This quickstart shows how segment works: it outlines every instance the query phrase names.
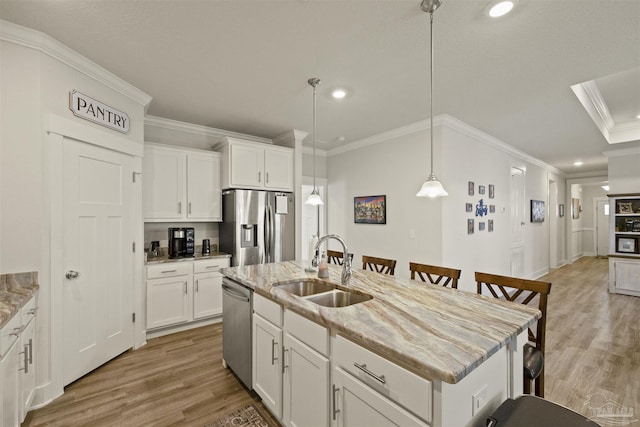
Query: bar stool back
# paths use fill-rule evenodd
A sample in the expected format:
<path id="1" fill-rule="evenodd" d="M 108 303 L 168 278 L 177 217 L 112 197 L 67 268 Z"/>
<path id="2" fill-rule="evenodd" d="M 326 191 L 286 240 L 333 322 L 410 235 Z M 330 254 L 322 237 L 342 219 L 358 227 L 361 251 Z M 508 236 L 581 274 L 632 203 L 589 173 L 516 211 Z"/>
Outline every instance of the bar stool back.
<path id="1" fill-rule="evenodd" d="M 394 275 L 395 268 L 396 264 L 396 260 L 375 257 L 363 255 L 362 257 L 363 267 L 364 271 L 368 268 L 372 271 L 378 272 L 383 274 Z"/>
<path id="2" fill-rule="evenodd" d="M 416 280 L 416 274 L 421 281 L 437 285 L 441 285 L 444 287 L 451 286 L 451 288 L 457 289 L 459 279 L 461 274 L 461 270 L 457 269 L 410 262 L 409 265 L 412 280 Z"/>

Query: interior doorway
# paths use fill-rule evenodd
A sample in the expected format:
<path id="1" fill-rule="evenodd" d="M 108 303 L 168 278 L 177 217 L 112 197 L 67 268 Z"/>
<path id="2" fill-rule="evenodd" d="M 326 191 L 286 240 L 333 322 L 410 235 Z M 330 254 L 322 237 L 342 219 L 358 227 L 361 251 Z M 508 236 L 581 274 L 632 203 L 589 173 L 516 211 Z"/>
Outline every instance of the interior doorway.
<path id="1" fill-rule="evenodd" d="M 525 219 L 525 168 L 513 166 L 511 169 L 510 192 L 510 228 L 511 232 L 510 263 L 510 274 L 514 277 L 521 277 L 524 273 L 524 228 L 526 224 Z"/>
<path id="2" fill-rule="evenodd" d="M 595 237 L 596 251 L 596 256 L 601 257 L 607 257 L 609 253 L 610 237 L 610 227 L 609 206 L 609 202 L 608 198 L 594 198 L 594 202 L 595 216 L 594 214 L 596 229 Z"/>

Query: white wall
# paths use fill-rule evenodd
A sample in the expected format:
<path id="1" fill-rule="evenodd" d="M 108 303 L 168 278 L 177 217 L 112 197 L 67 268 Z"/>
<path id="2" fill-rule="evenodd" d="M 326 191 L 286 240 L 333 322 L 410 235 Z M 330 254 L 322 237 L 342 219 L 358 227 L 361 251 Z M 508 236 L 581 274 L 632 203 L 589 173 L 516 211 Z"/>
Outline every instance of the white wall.
<path id="1" fill-rule="evenodd" d="M 416 198 L 416 194 L 429 172 L 428 128 L 424 126 L 408 126 L 408 133 L 390 131 L 388 138 L 378 136 L 357 144 L 360 149 L 329 154 L 328 163 L 328 232 L 342 234 L 358 262 L 363 254 L 397 259 L 396 276 L 409 278 L 408 263 L 414 261 L 462 269 L 460 288 L 475 292 L 474 271 L 482 271 L 508 275 L 510 271 L 510 171 L 513 163 L 526 164 L 526 183 L 527 213 L 530 199 L 544 200 L 548 204 L 549 178 L 558 181 L 559 200 L 564 200 L 564 179 L 556 170 L 449 116 L 438 116 L 435 121 L 434 171 L 450 195 L 441 199 Z M 549 270 L 549 222 L 539 224 L 527 223 L 525 231 L 525 277 L 533 277 Z M 387 194 L 387 225 L 353 224 L 353 196 Z M 475 207 L 481 197 L 485 204 L 495 204 L 495 212 L 485 217 L 474 217 Z M 467 234 L 467 221 L 470 217 L 476 221 L 474 235 Z M 495 185 L 495 199 L 488 199 L 488 184 Z M 560 227 L 558 247 L 564 248 L 564 228 Z M 467 195 L 469 181 L 475 182 L 475 196 Z M 465 203 L 473 203 L 474 213 L 465 212 Z M 488 232 L 488 219 L 494 219 L 494 232 Z M 478 185 L 485 185 L 485 196 L 478 195 Z M 478 231 L 478 221 L 485 221 L 485 231 Z M 558 256 L 564 257 L 564 249 Z"/>
<path id="2" fill-rule="evenodd" d="M 609 156 L 608 161 L 609 165 L 608 170 L 608 177 L 610 189 L 609 194 L 628 194 L 632 193 L 636 194 L 640 192 L 640 146 L 639 148 L 626 150 L 620 150 L 604 153 Z"/>

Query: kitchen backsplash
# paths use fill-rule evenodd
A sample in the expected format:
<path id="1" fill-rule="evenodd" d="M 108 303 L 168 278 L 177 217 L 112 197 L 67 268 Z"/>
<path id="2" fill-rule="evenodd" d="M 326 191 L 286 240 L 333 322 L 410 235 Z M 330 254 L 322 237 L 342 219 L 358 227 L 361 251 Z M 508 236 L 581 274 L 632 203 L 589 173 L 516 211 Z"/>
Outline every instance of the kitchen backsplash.
<path id="1" fill-rule="evenodd" d="M 209 239 L 213 251 L 213 246 L 219 247 L 219 228 L 218 223 L 192 223 L 182 222 L 176 223 L 174 222 L 168 223 L 144 223 L 144 248 L 148 250 L 151 241 L 159 241 L 161 248 L 168 248 L 168 228 L 173 227 L 194 227 L 196 251 L 199 251 L 203 239 Z"/>

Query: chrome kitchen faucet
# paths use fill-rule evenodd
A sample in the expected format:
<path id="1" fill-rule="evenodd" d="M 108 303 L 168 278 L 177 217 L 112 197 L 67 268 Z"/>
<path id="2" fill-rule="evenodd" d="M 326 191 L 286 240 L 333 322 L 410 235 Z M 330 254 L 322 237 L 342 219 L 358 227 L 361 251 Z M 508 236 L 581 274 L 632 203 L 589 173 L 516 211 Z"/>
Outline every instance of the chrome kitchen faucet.
<path id="1" fill-rule="evenodd" d="M 314 259 L 314 265 L 319 265 L 318 253 L 319 255 L 319 248 L 321 244 L 330 239 L 334 239 L 338 241 L 342 245 L 343 251 L 343 266 L 341 278 L 341 283 L 343 286 L 347 286 L 352 273 L 352 266 L 351 268 L 352 261 L 349 255 L 348 251 L 347 246 L 342 237 L 338 235 L 333 234 L 329 234 L 319 238 L 315 246 L 314 251 L 315 254 Z"/>

